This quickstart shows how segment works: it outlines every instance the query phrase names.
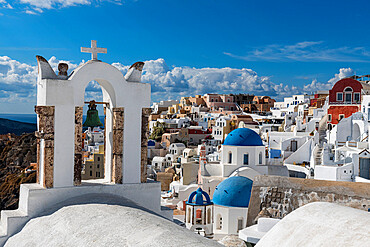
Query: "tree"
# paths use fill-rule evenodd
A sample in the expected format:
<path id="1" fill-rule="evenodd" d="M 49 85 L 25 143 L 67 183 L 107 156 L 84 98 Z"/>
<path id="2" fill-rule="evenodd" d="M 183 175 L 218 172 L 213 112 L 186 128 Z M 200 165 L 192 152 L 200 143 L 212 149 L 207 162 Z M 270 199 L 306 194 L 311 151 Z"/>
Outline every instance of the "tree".
<path id="1" fill-rule="evenodd" d="M 164 127 L 162 123 L 158 123 L 157 121 L 157 126 L 154 127 L 152 132 L 149 138 L 150 139 L 154 140 L 158 142 L 160 142 L 162 138 L 162 136 L 164 133 L 165 132 Z"/>

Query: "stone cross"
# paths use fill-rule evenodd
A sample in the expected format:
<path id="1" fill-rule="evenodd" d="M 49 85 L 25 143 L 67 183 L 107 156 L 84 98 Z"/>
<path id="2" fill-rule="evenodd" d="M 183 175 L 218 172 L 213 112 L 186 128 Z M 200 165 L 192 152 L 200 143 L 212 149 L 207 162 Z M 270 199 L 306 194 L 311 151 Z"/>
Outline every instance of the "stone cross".
<path id="1" fill-rule="evenodd" d="M 107 53 L 107 49 L 105 48 L 98 48 L 97 45 L 97 41 L 95 40 L 91 40 L 91 48 L 89 48 L 81 47 L 81 52 L 90 53 L 92 54 L 92 60 L 98 60 L 97 58 L 97 54 L 100 53 Z"/>

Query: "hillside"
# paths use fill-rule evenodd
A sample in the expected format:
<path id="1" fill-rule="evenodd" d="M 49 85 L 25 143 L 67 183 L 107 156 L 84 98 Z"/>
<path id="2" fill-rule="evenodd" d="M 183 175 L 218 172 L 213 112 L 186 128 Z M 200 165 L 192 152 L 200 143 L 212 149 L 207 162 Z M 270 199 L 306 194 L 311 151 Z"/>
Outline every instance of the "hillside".
<path id="1" fill-rule="evenodd" d="M 18 201 L 20 184 L 25 183 L 32 183 L 36 182 L 36 173 L 24 174 L 23 171 L 30 166 L 30 163 L 36 163 L 36 139 L 34 134 L 25 134 L 21 136 L 12 136 L 14 137 L 0 139 L 0 210 L 7 209 L 16 209 L 18 206 Z"/>
<path id="2" fill-rule="evenodd" d="M 1 118 L 0 119 L 0 135 L 4 134 L 11 133 L 18 135 L 22 135 L 24 133 L 32 133 L 32 132 L 36 131 L 37 127 L 36 124 L 29 123 L 25 123 L 17 121 Z"/>

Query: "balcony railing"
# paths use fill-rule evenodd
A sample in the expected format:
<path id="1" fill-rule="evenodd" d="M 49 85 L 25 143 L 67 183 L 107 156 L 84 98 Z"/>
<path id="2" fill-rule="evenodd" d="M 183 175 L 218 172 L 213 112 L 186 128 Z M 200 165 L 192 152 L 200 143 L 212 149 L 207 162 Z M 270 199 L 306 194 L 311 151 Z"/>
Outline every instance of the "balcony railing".
<path id="1" fill-rule="evenodd" d="M 355 102 L 357 101 L 348 102 L 342 101 L 344 102 L 339 102 L 335 101 L 337 102 L 329 102 L 329 105 L 358 105 L 362 103 L 359 101 Z"/>

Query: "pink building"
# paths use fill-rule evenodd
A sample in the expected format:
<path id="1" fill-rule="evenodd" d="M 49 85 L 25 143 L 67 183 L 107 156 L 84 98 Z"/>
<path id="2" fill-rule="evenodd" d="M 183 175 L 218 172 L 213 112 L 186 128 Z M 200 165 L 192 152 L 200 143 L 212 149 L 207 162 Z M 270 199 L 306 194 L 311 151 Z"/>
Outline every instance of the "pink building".
<path id="1" fill-rule="evenodd" d="M 237 107 L 235 103 L 234 104 L 233 96 L 228 95 L 212 94 L 207 94 L 203 96 L 205 102 L 208 108 L 210 108 L 211 111 L 218 111 L 221 109 L 223 109 L 225 111 L 236 111 L 237 109 Z"/>

